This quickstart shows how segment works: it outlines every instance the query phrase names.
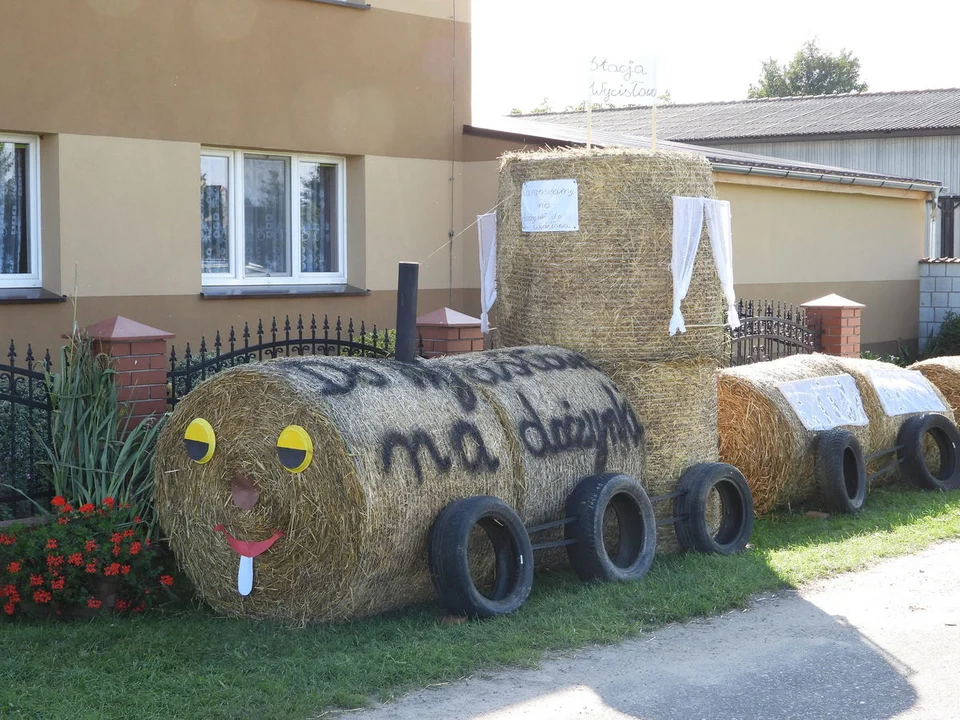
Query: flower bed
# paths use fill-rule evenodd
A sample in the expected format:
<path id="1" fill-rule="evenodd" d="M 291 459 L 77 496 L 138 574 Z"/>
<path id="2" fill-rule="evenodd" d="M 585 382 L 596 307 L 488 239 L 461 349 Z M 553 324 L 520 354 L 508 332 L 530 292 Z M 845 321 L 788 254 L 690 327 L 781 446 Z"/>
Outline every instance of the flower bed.
<path id="1" fill-rule="evenodd" d="M 129 518 L 129 507 L 106 497 L 98 507 L 88 502 L 76 508 L 58 495 L 52 501 L 55 511 L 45 522 L 28 527 L 15 525 L 0 532 L 0 616 L 39 616 L 86 617 L 104 612 L 137 613 L 173 597 L 174 574 L 169 556 L 149 537 L 148 527 L 139 517 Z"/>

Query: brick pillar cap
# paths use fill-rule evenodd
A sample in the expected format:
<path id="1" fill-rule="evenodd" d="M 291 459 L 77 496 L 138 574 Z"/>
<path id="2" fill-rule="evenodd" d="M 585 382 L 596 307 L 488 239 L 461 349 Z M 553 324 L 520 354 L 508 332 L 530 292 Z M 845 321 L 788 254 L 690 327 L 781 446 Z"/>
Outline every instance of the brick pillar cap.
<path id="1" fill-rule="evenodd" d="M 127 342 L 160 340 L 175 338 L 175 334 L 149 326 L 122 316 L 115 316 L 84 328 L 84 332 L 93 338 L 103 341 Z M 65 334 L 61 337 L 70 338 L 70 334 Z"/>
<path id="2" fill-rule="evenodd" d="M 820 298 L 803 303 L 801 307 L 810 308 L 865 308 L 865 305 L 851 300 L 835 294 L 830 294 Z"/>
<path id="3" fill-rule="evenodd" d="M 480 325 L 480 318 L 475 318 L 447 307 L 444 307 L 417 317 L 416 322 L 417 326 L 435 326 L 439 327 L 454 326 L 469 326 Z"/>

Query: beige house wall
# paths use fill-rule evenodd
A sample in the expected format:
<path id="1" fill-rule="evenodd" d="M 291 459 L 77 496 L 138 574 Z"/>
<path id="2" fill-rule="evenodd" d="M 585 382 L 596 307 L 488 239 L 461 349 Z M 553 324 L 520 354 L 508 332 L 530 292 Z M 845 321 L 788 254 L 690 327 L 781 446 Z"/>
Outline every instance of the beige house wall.
<path id="1" fill-rule="evenodd" d="M 917 261 L 923 254 L 926 226 L 924 195 L 894 196 L 867 188 L 862 192 L 835 192 L 825 183 L 817 190 L 717 182 L 717 196 L 732 203 L 735 288 L 739 297 L 802 303 L 833 292 L 866 305 L 863 312 L 862 343 L 869 346 L 917 339 L 919 288 Z"/>

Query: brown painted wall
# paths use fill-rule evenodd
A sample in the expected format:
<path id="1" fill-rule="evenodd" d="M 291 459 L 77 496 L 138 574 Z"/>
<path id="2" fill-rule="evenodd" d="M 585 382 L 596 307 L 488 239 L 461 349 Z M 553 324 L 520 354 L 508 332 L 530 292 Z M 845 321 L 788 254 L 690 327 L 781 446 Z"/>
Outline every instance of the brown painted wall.
<path id="1" fill-rule="evenodd" d="M 0 27 L 0 130 L 31 133 L 65 133 L 187 141 L 201 144 L 339 154 L 448 159 L 470 114 L 470 24 L 451 20 L 377 8 L 365 11 L 299 0 L 3 0 Z M 431 4 L 422 2 L 411 9 L 435 12 Z M 457 117 L 451 116 L 454 97 Z"/>
<path id="2" fill-rule="evenodd" d="M 396 292 L 383 290 L 363 297 L 338 297 L 257 299 L 253 298 L 203 299 L 198 296 L 135 297 L 81 297 L 76 308 L 78 325 L 82 327 L 119 314 L 158 328 L 176 333 L 178 354 L 187 340 L 195 351 L 203 335 L 211 346 L 218 328 L 225 342 L 232 323 L 239 335 L 246 320 L 255 332 L 258 318 L 263 318 L 267 331 L 272 317 L 276 316 L 280 326 L 288 313 L 295 325 L 297 313 L 304 313 L 308 324 L 310 313 L 316 313 L 320 324 L 324 313 L 329 314 L 332 325 L 340 314 L 345 324 L 348 317 L 355 318 L 358 334 L 360 320 L 367 322 L 368 332 L 374 323 L 380 328 L 396 326 Z M 61 343 L 60 334 L 70 330 L 75 306 L 68 302 L 59 304 L 0 305 L 0 339 L 5 349 L 12 337 L 16 342 L 20 362 L 25 355 L 27 343 L 31 343 L 36 354 L 41 356 L 47 347 L 54 356 Z M 447 290 L 425 290 L 420 292 L 418 310 L 419 315 L 449 304 Z M 454 290 L 454 308 L 475 316 L 479 316 L 479 290 Z"/>

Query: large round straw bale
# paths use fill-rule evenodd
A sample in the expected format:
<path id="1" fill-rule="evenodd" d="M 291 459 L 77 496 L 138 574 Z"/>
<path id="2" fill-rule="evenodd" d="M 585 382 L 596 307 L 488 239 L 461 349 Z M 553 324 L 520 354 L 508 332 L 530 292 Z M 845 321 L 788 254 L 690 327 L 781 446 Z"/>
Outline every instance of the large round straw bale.
<path id="1" fill-rule="evenodd" d="M 156 498 L 159 520 L 180 562 L 203 597 L 219 612 L 297 621 L 336 620 L 368 615 L 433 597 L 428 567 L 427 536 L 435 515 L 452 500 L 473 495 L 493 494 L 517 508 L 526 523 L 561 518 L 566 495 L 584 475 L 613 468 L 640 477 L 642 466 L 642 431 L 627 401 L 606 376 L 576 353 L 556 348 L 527 348 L 509 352 L 411 364 L 355 358 L 323 357 L 278 360 L 226 370 L 203 383 L 179 403 L 162 432 L 155 455 Z M 239 541 L 259 541 L 279 530 L 285 535 L 255 560 L 254 591 L 244 598 L 237 591 L 238 556 L 214 528 L 220 524 Z M 301 425 L 313 440 L 314 461 L 301 472 L 290 473 L 278 462 L 277 437 L 289 425 Z M 200 465 L 189 460 L 182 441 L 187 427 L 196 418 L 205 418 L 216 432 L 216 450 L 208 463 Z M 237 479 L 254 485 L 260 496 L 252 510 L 243 510 L 232 501 L 231 486 Z"/>
<path id="2" fill-rule="evenodd" d="M 644 468 L 644 485 L 651 496 L 664 495 L 676 490 L 681 473 L 693 464 L 718 461 L 717 402 L 717 363 L 710 359 L 678 361 L 640 362 L 613 373 L 612 377 L 630 400 L 645 429 L 646 441 L 646 460 Z M 673 524 L 658 527 L 658 551 L 665 554 L 679 550 Z M 662 501 L 654 504 L 655 515 L 659 519 L 673 516 L 673 502 Z"/>
<path id="3" fill-rule="evenodd" d="M 860 391 L 864 409 L 870 421 L 867 441 L 863 448 L 866 455 L 896 447 L 898 433 L 903 423 L 911 414 L 888 416 L 884 410 L 879 396 L 868 374 L 871 368 L 879 368 L 887 372 L 908 374 L 906 370 L 891 364 L 878 361 L 858 358 L 832 357 L 838 368 L 854 377 Z M 873 487 L 903 481 L 903 477 L 898 467 L 890 472 L 885 472 L 870 480 Z M 867 470 L 871 474 L 888 467 L 896 461 L 896 454 L 887 454 L 867 462 Z M 954 414 L 942 393 L 933 384 L 933 389 L 944 404 L 946 411 L 941 413 L 954 422 Z M 932 457 L 932 444 L 928 448 L 928 457 Z"/>
<path id="4" fill-rule="evenodd" d="M 960 357 L 954 356 L 948 356 L 929 359 L 912 364 L 908 369 L 920 371 L 942 394 L 956 416 L 960 411 Z"/>
<path id="5" fill-rule="evenodd" d="M 813 353 L 721 370 L 718 384 L 719 406 L 718 419 L 720 460 L 740 468 L 752 491 L 756 511 L 761 514 L 792 503 L 809 501 L 817 497 L 814 475 L 814 449 L 816 433 L 805 428 L 778 387 L 780 383 L 835 375 L 845 372 L 828 356 Z M 846 427 L 856 435 L 866 451 L 869 432 L 868 427 Z"/>
<path id="6" fill-rule="evenodd" d="M 498 273 L 497 343 L 506 347 L 540 343 L 568 347 L 603 360 L 605 367 L 649 360 L 722 357 L 725 340 L 722 293 L 705 230 L 702 237 L 687 298 L 682 306 L 688 333 L 671 336 L 667 333 L 672 313 L 673 281 L 670 269 L 672 251 L 673 195 L 715 198 L 711 167 L 705 158 L 691 153 L 624 150 L 564 150 L 560 151 L 507 153 L 501 163 L 498 218 Z M 579 232 L 522 232 L 521 193 L 525 181 L 576 178 L 579 198 Z"/>

